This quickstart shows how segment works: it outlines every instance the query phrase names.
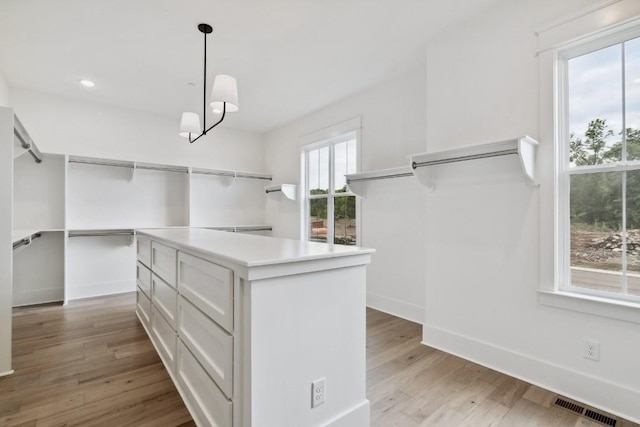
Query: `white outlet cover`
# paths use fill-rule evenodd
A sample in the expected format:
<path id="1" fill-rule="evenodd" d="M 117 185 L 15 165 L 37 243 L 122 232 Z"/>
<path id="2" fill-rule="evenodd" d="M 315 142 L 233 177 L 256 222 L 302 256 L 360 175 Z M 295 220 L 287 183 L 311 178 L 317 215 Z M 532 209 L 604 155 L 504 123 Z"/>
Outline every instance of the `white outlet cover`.
<path id="1" fill-rule="evenodd" d="M 594 340 L 589 339 L 585 339 L 584 342 L 583 357 L 591 360 L 600 361 L 600 343 Z"/>
<path id="2" fill-rule="evenodd" d="M 319 379 L 312 382 L 312 409 L 324 403 L 325 399 L 325 377 Z"/>

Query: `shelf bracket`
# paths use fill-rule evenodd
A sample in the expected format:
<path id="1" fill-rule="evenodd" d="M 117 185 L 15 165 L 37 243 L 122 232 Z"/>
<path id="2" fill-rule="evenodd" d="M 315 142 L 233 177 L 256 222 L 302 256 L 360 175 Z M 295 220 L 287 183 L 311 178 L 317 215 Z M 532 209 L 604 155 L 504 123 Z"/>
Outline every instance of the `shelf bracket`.
<path id="1" fill-rule="evenodd" d="M 135 162 L 133 162 L 133 164 L 130 170 L 129 180 L 127 181 L 131 182 L 133 181 L 135 177 L 135 173 L 137 168 L 137 163 Z"/>

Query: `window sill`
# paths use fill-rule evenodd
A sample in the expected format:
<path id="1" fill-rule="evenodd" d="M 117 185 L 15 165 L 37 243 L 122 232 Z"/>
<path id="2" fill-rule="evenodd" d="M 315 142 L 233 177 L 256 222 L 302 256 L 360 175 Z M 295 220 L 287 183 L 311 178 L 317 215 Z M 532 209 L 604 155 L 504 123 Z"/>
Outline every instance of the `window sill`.
<path id="1" fill-rule="evenodd" d="M 586 313 L 603 317 L 635 323 L 640 323 L 640 304 L 629 302 L 567 292 L 538 290 L 538 302 L 543 305 L 579 312 Z"/>

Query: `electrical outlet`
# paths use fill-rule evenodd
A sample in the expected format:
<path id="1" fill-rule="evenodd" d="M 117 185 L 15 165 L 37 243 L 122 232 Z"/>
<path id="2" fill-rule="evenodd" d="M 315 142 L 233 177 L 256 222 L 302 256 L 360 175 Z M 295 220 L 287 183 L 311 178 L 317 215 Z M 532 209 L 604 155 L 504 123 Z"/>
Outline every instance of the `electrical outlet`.
<path id="1" fill-rule="evenodd" d="M 319 379 L 312 382 L 312 398 L 311 407 L 314 408 L 324 403 L 325 399 L 325 377 Z"/>
<path id="2" fill-rule="evenodd" d="M 584 340 L 583 357 L 591 360 L 600 361 L 600 346 L 599 342 L 592 340 L 586 339 Z"/>

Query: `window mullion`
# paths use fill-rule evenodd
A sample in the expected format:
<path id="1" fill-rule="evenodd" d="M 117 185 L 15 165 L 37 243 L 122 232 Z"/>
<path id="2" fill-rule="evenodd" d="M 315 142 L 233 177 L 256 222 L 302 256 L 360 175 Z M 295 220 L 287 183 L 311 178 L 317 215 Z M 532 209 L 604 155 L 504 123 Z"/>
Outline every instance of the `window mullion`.
<path id="1" fill-rule="evenodd" d="M 627 214 L 626 191 L 627 187 L 626 183 L 627 175 L 626 171 L 622 173 L 622 249 L 622 294 L 628 294 L 627 266 Z M 621 43 L 621 58 L 622 64 L 621 68 L 622 112 L 622 121 L 621 160 L 626 163 L 627 159 L 626 122 L 626 66 L 625 43 Z"/>
<path id="2" fill-rule="evenodd" d="M 334 175 L 335 167 L 335 144 L 331 143 L 329 147 L 329 194 L 327 206 L 327 243 L 334 243 L 335 237 L 335 219 L 334 211 L 335 205 L 334 201 L 335 193 L 335 179 Z"/>
<path id="3" fill-rule="evenodd" d="M 627 172 L 623 172 L 621 181 L 622 183 L 622 251 L 622 293 L 627 295 L 628 291 L 627 268 L 627 227 L 626 220 L 627 216 L 626 199 L 626 190 L 627 186 L 626 184 Z"/>
<path id="4" fill-rule="evenodd" d="M 626 135 L 626 76 L 626 70 L 625 43 L 621 43 L 621 59 L 622 63 L 621 70 L 621 85 L 622 95 L 621 99 L 622 105 L 622 123 L 621 158 L 622 162 L 626 162 L 627 158 Z"/>

